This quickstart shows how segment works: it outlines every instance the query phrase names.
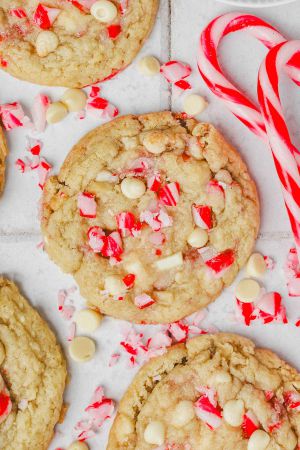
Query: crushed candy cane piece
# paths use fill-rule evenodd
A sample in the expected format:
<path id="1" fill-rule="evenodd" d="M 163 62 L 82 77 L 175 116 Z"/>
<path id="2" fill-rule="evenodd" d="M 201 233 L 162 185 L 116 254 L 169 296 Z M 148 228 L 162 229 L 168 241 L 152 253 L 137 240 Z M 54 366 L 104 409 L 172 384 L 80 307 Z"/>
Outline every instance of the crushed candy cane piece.
<path id="1" fill-rule="evenodd" d="M 100 253 L 103 247 L 104 243 L 102 238 L 106 236 L 104 232 L 100 227 L 96 226 L 92 227 L 88 230 L 88 241 L 89 245 L 91 248 L 95 253 Z"/>
<path id="2" fill-rule="evenodd" d="M 237 298 L 236 300 L 239 313 L 240 311 L 241 317 L 242 319 L 245 324 L 245 325 L 249 326 L 252 320 L 255 320 L 257 316 L 254 314 L 255 308 L 253 304 L 254 303 L 248 303 L 240 302 Z"/>
<path id="3" fill-rule="evenodd" d="M 39 3 L 34 13 L 33 18 L 33 22 L 40 28 L 44 30 L 51 28 L 51 27 L 61 11 L 60 9 L 54 8 L 49 7 L 41 3 Z"/>
<path id="4" fill-rule="evenodd" d="M 147 172 L 152 172 L 153 166 L 154 168 L 154 163 L 152 159 L 147 157 L 140 157 L 130 162 L 130 163 L 128 167 L 129 168 L 124 171 L 124 175 L 129 174 L 130 174 L 134 176 L 145 176 L 149 173 Z"/>
<path id="5" fill-rule="evenodd" d="M 90 98 L 94 98 L 97 97 L 101 90 L 102 89 L 98 86 L 92 86 L 91 89 L 89 96 Z"/>
<path id="6" fill-rule="evenodd" d="M 265 293 L 259 300 L 255 302 L 255 306 L 259 309 L 259 316 L 262 320 L 264 324 L 269 323 L 275 320 L 278 322 L 286 324 L 288 322 L 286 314 L 286 310 L 282 303 L 282 298 L 280 294 L 276 292 Z"/>
<path id="7" fill-rule="evenodd" d="M 136 276 L 133 274 L 127 274 L 122 280 L 125 285 L 126 285 L 127 289 L 129 289 L 133 287 L 135 282 Z"/>
<path id="8" fill-rule="evenodd" d="M 26 11 L 22 8 L 17 8 L 13 9 L 10 9 L 9 12 L 10 15 L 15 17 L 18 18 L 22 19 L 23 18 L 27 18 L 27 16 Z"/>
<path id="9" fill-rule="evenodd" d="M 118 109 L 107 100 L 103 98 L 98 97 L 94 97 L 91 101 L 87 103 L 86 110 L 92 113 L 97 118 L 111 119 L 117 116 L 119 113 Z"/>
<path id="10" fill-rule="evenodd" d="M 167 81 L 171 83 L 175 83 L 186 78 L 190 75 L 192 71 L 191 67 L 187 64 L 181 63 L 183 62 L 173 60 L 166 63 L 161 66 L 160 71 Z"/>
<path id="11" fill-rule="evenodd" d="M 199 205 L 193 204 L 192 207 L 192 212 L 194 223 L 199 227 L 203 229 L 209 230 L 213 228 L 213 220 L 212 209 L 210 206 L 204 205 Z"/>
<path id="12" fill-rule="evenodd" d="M 106 236 L 103 237 L 103 247 L 101 250 L 102 255 L 106 257 L 113 257 L 117 259 L 118 260 L 120 260 L 120 257 L 123 252 L 122 239 L 120 233 L 117 231 L 115 231 Z"/>
<path id="13" fill-rule="evenodd" d="M 300 277 L 300 268 L 296 248 L 290 248 L 284 267 L 284 270 L 287 281 L 288 292 L 290 297 L 300 296 L 300 285 L 299 281 Z"/>
<path id="14" fill-rule="evenodd" d="M 31 111 L 33 122 L 35 129 L 38 132 L 42 132 L 45 130 L 46 124 L 46 113 L 47 109 L 51 102 L 48 96 L 41 94 L 39 94 L 35 97 L 34 102 Z"/>
<path id="15" fill-rule="evenodd" d="M 83 192 L 78 195 L 78 197 L 77 201 L 80 214 L 80 216 L 88 218 L 96 218 L 97 204 L 95 200 L 95 195 L 91 193 L 87 192 Z"/>
<path id="16" fill-rule="evenodd" d="M 130 212 L 123 212 L 118 214 L 117 214 L 116 218 L 117 226 L 121 233 L 123 237 L 130 235 L 134 237 L 138 236 L 140 234 L 141 226 L 141 222 L 136 219 L 134 215 Z"/>
<path id="17" fill-rule="evenodd" d="M 166 240 L 166 238 L 165 234 L 159 231 L 152 233 L 149 237 L 149 241 L 155 246 L 160 246 L 164 244 Z"/>
<path id="18" fill-rule="evenodd" d="M 177 321 L 179 322 L 172 323 L 168 325 L 168 330 L 169 332 L 177 343 L 181 343 L 186 341 L 188 337 L 189 328 L 187 324 L 186 324 L 181 321 Z"/>
<path id="19" fill-rule="evenodd" d="M 222 425 L 222 413 L 217 401 L 217 395 L 216 391 L 212 388 L 204 387 L 204 386 L 197 389 L 201 394 L 200 398 L 194 404 L 196 416 L 205 422 L 209 429 L 214 430 Z"/>
<path id="20" fill-rule="evenodd" d="M 284 398 L 284 402 L 287 407 L 287 408 L 295 410 L 300 411 L 300 395 L 298 392 L 294 391 L 286 391 L 288 392 L 284 392 L 283 396 Z"/>
<path id="21" fill-rule="evenodd" d="M 52 168 L 52 167 L 45 159 L 41 159 L 41 160 L 37 168 L 37 170 L 39 182 L 38 184 L 41 189 L 43 189 L 47 179 L 49 175 Z"/>
<path id="22" fill-rule="evenodd" d="M 21 105 L 19 102 L 9 103 L 0 105 L 0 116 L 4 127 L 7 131 L 11 130 L 15 128 L 22 127 L 24 126 L 27 118 Z"/>
<path id="23" fill-rule="evenodd" d="M 172 226 L 173 222 L 173 219 L 168 215 L 166 211 L 161 208 L 159 208 L 154 211 L 148 210 L 143 211 L 140 215 L 140 221 L 143 222 L 147 223 L 154 232 L 160 231 L 163 228 Z"/>
<path id="24" fill-rule="evenodd" d="M 161 174 L 160 176 L 159 172 L 148 177 L 147 182 L 147 188 L 152 191 L 154 192 L 158 192 L 160 190 L 161 186 Z"/>
<path id="25" fill-rule="evenodd" d="M 126 12 L 128 8 L 129 2 L 129 0 L 120 0 L 120 11 L 123 16 Z"/>
<path id="26" fill-rule="evenodd" d="M 158 193 L 158 197 L 159 199 L 164 205 L 169 206 L 175 206 L 178 204 L 180 193 L 180 186 L 178 182 L 172 182 L 168 184 L 167 184 L 160 189 Z"/>
<path id="27" fill-rule="evenodd" d="M 3 383 L 2 390 L 0 393 L 0 424 L 6 420 L 12 409 L 12 404 L 11 399 L 9 393 L 4 384 L 4 381 Z"/>
<path id="28" fill-rule="evenodd" d="M 242 426 L 243 433 L 246 438 L 249 439 L 252 434 L 259 428 L 259 422 L 256 416 L 252 410 L 248 410 L 244 416 Z"/>
<path id="29" fill-rule="evenodd" d="M 205 265 L 212 271 L 215 276 L 221 277 L 227 269 L 231 267 L 235 260 L 234 250 L 228 249 L 218 254 L 212 258 L 206 261 L 205 260 Z"/>
<path id="30" fill-rule="evenodd" d="M 264 256 L 264 261 L 265 259 L 266 266 L 268 270 L 273 270 L 275 266 L 275 263 L 273 259 L 269 256 Z"/>
<path id="31" fill-rule="evenodd" d="M 117 38 L 120 34 L 122 32 L 122 28 L 121 25 L 117 24 L 113 24 L 107 27 L 107 29 L 109 38 L 113 40 Z"/>
<path id="32" fill-rule="evenodd" d="M 192 87 L 190 83 L 186 80 L 179 80 L 174 83 L 175 86 L 184 91 L 192 89 Z"/>
<path id="33" fill-rule="evenodd" d="M 143 293 L 135 297 L 134 302 L 136 306 L 140 309 L 144 309 L 149 307 L 155 303 L 155 300 L 147 294 Z"/>
<path id="34" fill-rule="evenodd" d="M 76 323 L 74 322 L 72 322 L 69 327 L 67 339 L 68 342 L 70 342 L 75 338 L 76 332 Z"/>

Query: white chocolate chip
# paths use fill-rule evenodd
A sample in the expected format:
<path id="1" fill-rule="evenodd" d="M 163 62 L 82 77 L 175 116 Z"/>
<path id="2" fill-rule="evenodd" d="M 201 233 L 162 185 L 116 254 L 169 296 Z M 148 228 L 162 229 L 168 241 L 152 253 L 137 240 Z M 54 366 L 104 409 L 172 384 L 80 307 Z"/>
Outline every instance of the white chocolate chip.
<path id="1" fill-rule="evenodd" d="M 97 0 L 92 6 L 90 10 L 92 16 L 99 21 L 103 23 L 108 23 L 113 21 L 117 16 L 118 12 L 116 6 L 111 1 L 107 0 Z"/>
<path id="2" fill-rule="evenodd" d="M 65 118 L 67 116 L 68 112 L 67 108 L 63 103 L 59 102 L 55 102 L 51 104 L 50 104 L 46 112 L 46 119 L 48 124 L 54 124 L 59 122 Z"/>
<path id="3" fill-rule="evenodd" d="M 159 130 L 153 130 L 155 131 L 150 131 L 145 133 L 141 138 L 142 143 L 148 152 L 152 153 L 153 154 L 160 154 L 167 150 L 167 145 L 170 144 L 170 140 L 169 136 L 165 133 Z"/>
<path id="4" fill-rule="evenodd" d="M 267 269 L 266 263 L 263 256 L 259 253 L 255 253 L 250 256 L 250 257 L 248 261 L 246 269 L 247 273 L 249 276 L 258 277 L 263 276 Z"/>
<path id="5" fill-rule="evenodd" d="M 43 31 L 41 31 L 38 35 L 36 41 L 35 46 L 37 54 L 41 57 L 45 57 L 56 50 L 59 44 L 59 40 L 57 35 L 54 32 L 47 30 Z"/>
<path id="6" fill-rule="evenodd" d="M 196 136 L 192 136 L 189 140 L 188 145 L 188 152 L 191 156 L 197 160 L 200 160 L 204 158 L 203 153 L 203 149 L 199 140 Z"/>
<path id="7" fill-rule="evenodd" d="M 161 445 L 163 445 L 165 436 L 165 432 L 164 425 L 162 422 L 156 421 L 151 421 L 147 426 L 144 432 L 144 439 L 147 443 L 160 446 Z"/>
<path id="8" fill-rule="evenodd" d="M 83 337 L 82 336 L 78 337 L 75 337 L 72 341 L 69 347 L 69 352 L 72 359 L 77 362 L 85 362 L 90 360 L 94 356 L 96 348 L 95 346 L 95 342 L 91 339 L 87 337 Z"/>
<path id="9" fill-rule="evenodd" d="M 138 64 L 138 68 L 141 73 L 146 76 L 153 76 L 159 73 L 160 71 L 160 63 L 155 57 L 151 56 L 147 56 L 139 60 Z"/>
<path id="10" fill-rule="evenodd" d="M 189 245 L 195 248 L 199 248 L 205 246 L 208 240 L 208 234 L 206 230 L 199 228 L 195 228 L 189 236 L 187 241 Z"/>
<path id="11" fill-rule="evenodd" d="M 106 277 L 105 281 L 104 288 L 109 294 L 113 296 L 122 294 L 125 290 L 125 286 L 121 278 L 117 276 L 110 276 Z"/>
<path id="12" fill-rule="evenodd" d="M 89 450 L 89 449 L 88 445 L 84 442 L 80 441 L 75 441 L 66 449 L 69 450 Z"/>
<path id="13" fill-rule="evenodd" d="M 103 318 L 103 316 L 98 312 L 92 309 L 84 309 L 77 312 L 74 319 L 80 331 L 85 332 L 91 332 L 95 331 L 98 327 Z"/>
<path id="14" fill-rule="evenodd" d="M 66 90 L 62 97 L 61 101 L 65 104 L 70 112 L 77 112 L 82 110 L 86 107 L 87 97 L 84 91 L 77 89 L 73 88 L 75 89 L 70 89 Z"/>
<path id="15" fill-rule="evenodd" d="M 240 426 L 243 422 L 243 418 L 245 409 L 244 406 L 244 402 L 240 399 L 236 400 L 231 400 L 227 402 L 226 403 L 223 408 L 223 416 L 225 421 L 230 425 L 234 427 L 236 427 Z"/>
<path id="16" fill-rule="evenodd" d="M 230 172 L 225 169 L 221 169 L 216 173 L 215 178 L 217 181 L 225 183 L 229 185 L 232 183 L 232 178 Z"/>
<path id="17" fill-rule="evenodd" d="M 159 260 L 154 263 L 155 268 L 159 271 L 163 271 L 172 269 L 183 265 L 183 257 L 181 252 L 179 252 Z"/>
<path id="18" fill-rule="evenodd" d="M 181 400 L 176 406 L 172 413 L 172 418 L 171 422 L 174 426 L 179 428 L 184 426 L 188 423 L 194 418 L 195 414 L 194 407 L 192 402 L 187 400 Z"/>
<path id="19" fill-rule="evenodd" d="M 235 290 L 235 294 L 238 300 L 245 303 L 250 303 L 256 300 L 259 296 L 261 288 L 258 282 L 254 280 L 250 279 L 243 279 L 237 285 Z"/>
<path id="20" fill-rule="evenodd" d="M 0 365 L 2 364 L 5 358 L 5 349 L 3 344 L 2 343 L 1 341 L 0 343 Z"/>
<path id="21" fill-rule="evenodd" d="M 97 175 L 95 179 L 98 182 L 105 182 L 114 183 L 118 182 L 118 178 L 119 179 L 117 175 L 113 175 L 110 171 L 106 170 L 101 170 Z"/>
<path id="22" fill-rule="evenodd" d="M 185 113 L 189 116 L 195 116 L 200 114 L 204 111 L 207 106 L 207 102 L 206 101 L 202 96 L 196 94 L 192 94 L 185 97 L 183 104 L 183 108 Z"/>
<path id="23" fill-rule="evenodd" d="M 251 436 L 248 442 L 247 450 L 262 450 L 266 449 L 270 441 L 270 437 L 265 431 L 261 430 L 256 430 Z"/>
<path id="24" fill-rule="evenodd" d="M 139 198 L 143 196 L 146 190 L 146 188 L 145 183 L 141 180 L 140 179 L 127 177 L 128 178 L 123 179 L 120 186 L 122 192 L 124 196 L 130 199 L 135 199 Z"/>

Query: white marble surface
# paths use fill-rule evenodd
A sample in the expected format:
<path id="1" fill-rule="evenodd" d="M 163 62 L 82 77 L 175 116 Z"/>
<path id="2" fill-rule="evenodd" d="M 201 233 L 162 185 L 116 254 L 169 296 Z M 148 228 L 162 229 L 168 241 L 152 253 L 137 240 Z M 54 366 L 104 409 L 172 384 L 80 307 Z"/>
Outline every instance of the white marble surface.
<path id="1" fill-rule="evenodd" d="M 196 70 L 196 52 L 199 34 L 208 21 L 217 15 L 232 10 L 230 6 L 211 0 L 161 0 L 161 8 L 154 32 L 139 56 L 153 53 L 163 61 L 176 58 L 190 63 L 194 69 L 192 80 L 196 91 L 208 97 L 209 107 L 201 119 L 210 121 L 220 128 L 231 142 L 238 148 L 246 160 L 257 183 L 262 203 L 262 223 L 257 249 L 276 258 L 276 269 L 267 276 L 266 287 L 271 290 L 277 290 L 284 296 L 291 323 L 287 325 L 275 325 L 246 327 L 228 322 L 228 315 L 233 303 L 233 287 L 227 290 L 209 309 L 209 321 L 224 331 L 235 331 L 255 339 L 258 344 L 272 348 L 300 370 L 299 352 L 300 332 L 293 324 L 300 315 L 299 299 L 288 299 L 282 268 L 288 250 L 293 243 L 270 154 L 261 142 L 241 125 L 208 91 Z M 59 338 L 66 349 L 66 328 L 57 312 L 57 291 L 72 286 L 72 278 L 63 274 L 36 246 L 41 239 L 37 214 L 37 204 L 40 194 L 32 174 L 21 175 L 14 169 L 14 161 L 24 153 L 25 130 L 18 130 L 9 133 L 10 152 L 5 193 L 0 203 L 0 272 L 17 281 L 24 293 L 49 321 L 57 332 Z M 73 426 L 82 417 L 82 413 L 95 387 L 99 384 L 105 385 L 107 395 L 118 400 L 133 377 L 134 371 L 122 363 L 109 369 L 107 364 L 109 356 L 116 348 L 119 338 L 119 322 L 106 318 L 95 337 L 98 347 L 96 358 L 91 362 L 84 365 L 77 365 L 69 361 L 71 380 L 66 393 L 66 401 L 71 404 L 64 424 L 57 427 L 57 433 L 49 449 L 64 448 L 74 439 Z M 162 78 L 147 79 L 139 75 L 134 64 L 116 79 L 106 83 L 102 93 L 118 106 L 122 114 L 145 112 L 171 108 L 181 110 L 181 100 L 176 99 Z M 230 37 L 222 47 L 222 61 L 228 72 L 255 98 L 256 72 L 266 49 L 244 34 Z M 45 144 L 44 154 L 57 170 L 73 144 L 89 130 L 96 126 L 98 122 L 92 118 L 79 122 L 73 117 L 69 117 L 65 122 L 48 128 L 42 138 Z M 288 5 L 257 10 L 247 8 L 247 12 L 253 12 L 270 21 L 290 38 L 299 38 L 300 4 L 298 0 Z M 0 72 L 0 103 L 19 100 L 26 106 L 30 105 L 35 94 L 42 91 L 54 98 L 58 98 L 62 90 L 55 88 L 45 89 L 15 80 Z M 299 124 L 300 120 L 300 90 L 284 79 L 281 86 L 287 118 L 296 144 L 300 144 Z M 97 437 L 90 441 L 91 450 L 104 450 L 110 423 L 107 423 Z M 81 301 L 75 294 L 74 298 L 80 305 Z"/>

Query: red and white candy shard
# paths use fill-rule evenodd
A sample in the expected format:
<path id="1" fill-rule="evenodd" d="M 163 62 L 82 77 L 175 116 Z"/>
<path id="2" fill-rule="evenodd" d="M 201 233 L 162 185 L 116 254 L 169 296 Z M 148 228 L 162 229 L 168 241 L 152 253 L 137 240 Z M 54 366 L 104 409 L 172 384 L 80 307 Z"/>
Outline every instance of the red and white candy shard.
<path id="1" fill-rule="evenodd" d="M 107 100 L 103 98 L 99 97 L 95 97 L 93 100 L 87 103 L 86 110 L 90 112 L 97 118 L 111 119 L 117 116 L 119 113 L 118 109 Z"/>
<path id="2" fill-rule="evenodd" d="M 253 433 L 255 431 L 259 428 L 259 422 L 256 416 L 252 410 L 249 410 L 244 414 L 242 426 L 243 432 L 246 438 L 250 438 L 250 437 Z"/>
<path id="3" fill-rule="evenodd" d="M 171 83 L 175 83 L 186 78 L 187 77 L 191 74 L 192 70 L 190 66 L 179 61 L 170 61 L 166 63 L 161 66 L 160 71 L 167 81 Z"/>
<path id="4" fill-rule="evenodd" d="M 91 227 L 88 231 L 88 241 L 89 245 L 94 252 L 96 253 L 100 253 L 104 245 L 103 238 L 105 235 L 104 231 L 99 227 L 97 226 L 93 226 L 95 227 Z"/>
<path id="5" fill-rule="evenodd" d="M 180 89 L 184 91 L 189 90 L 193 87 L 191 85 L 188 81 L 184 80 L 180 80 L 174 83 L 174 85 Z"/>
<path id="6" fill-rule="evenodd" d="M 147 172 L 152 172 L 152 171 L 154 167 L 154 163 L 152 159 L 147 157 L 141 157 L 134 160 L 129 164 L 128 169 L 124 170 L 124 175 L 129 174 L 127 173 L 132 174 L 135 176 L 145 176 L 149 173 Z"/>
<path id="7" fill-rule="evenodd" d="M 12 402 L 8 391 L 5 385 L 4 381 L 0 374 L 0 424 L 6 420 L 12 409 Z"/>
<path id="8" fill-rule="evenodd" d="M 107 27 L 108 37 L 113 40 L 117 38 L 120 34 L 122 32 L 122 28 L 120 24 L 112 24 Z"/>
<path id="9" fill-rule="evenodd" d="M 39 183 L 38 184 L 41 189 L 43 189 L 47 179 L 49 175 L 52 168 L 52 167 L 45 159 L 41 159 L 41 160 L 37 168 L 37 171 Z"/>
<path id="10" fill-rule="evenodd" d="M 25 115 L 23 108 L 19 102 L 11 103 L 0 105 L 0 115 L 4 127 L 7 131 L 11 130 L 15 128 L 22 127 L 28 122 L 28 118 Z"/>
<path id="11" fill-rule="evenodd" d="M 292 391 L 288 391 L 283 394 L 285 404 L 289 409 L 293 409 L 297 411 L 300 411 L 300 395 L 298 392 Z"/>
<path id="12" fill-rule="evenodd" d="M 203 386 L 197 389 L 202 395 L 200 397 L 194 404 L 196 416 L 201 419 L 212 431 L 222 425 L 222 414 L 217 402 L 217 395 L 214 389 Z"/>
<path id="13" fill-rule="evenodd" d="M 209 230 L 213 228 L 213 224 L 212 209 L 210 206 L 204 205 L 199 205 L 193 204 L 192 207 L 192 214 L 195 225 L 203 229 Z"/>
<path id="14" fill-rule="evenodd" d="M 179 200 L 180 192 L 180 186 L 178 182 L 173 182 L 168 184 L 167 184 L 160 189 L 158 193 L 158 197 L 161 203 L 162 203 L 167 206 L 176 206 Z"/>
<path id="15" fill-rule="evenodd" d="M 152 175 L 147 178 L 147 188 L 152 191 L 154 192 L 158 192 L 161 187 L 161 175 L 158 173 Z"/>
<path id="16" fill-rule="evenodd" d="M 35 130 L 38 132 L 42 132 L 45 130 L 46 124 L 46 113 L 47 109 L 50 104 L 50 100 L 48 96 L 41 94 L 40 94 L 35 97 L 32 109 L 31 108 L 31 113 Z"/>
<path id="17" fill-rule="evenodd" d="M 96 218 L 97 204 L 95 200 L 95 195 L 91 193 L 87 192 L 83 192 L 78 195 L 78 197 L 77 202 L 80 214 L 80 216 L 88 218 Z"/>
<path id="18" fill-rule="evenodd" d="M 136 277 L 134 274 L 127 274 L 122 280 L 125 285 L 127 289 L 131 289 L 134 285 Z"/>
<path id="19" fill-rule="evenodd" d="M 228 249 L 218 254 L 212 258 L 206 261 L 205 260 L 205 264 L 210 270 L 217 278 L 221 277 L 230 266 L 234 263 L 235 259 L 234 251 L 230 249 Z"/>
<path id="20" fill-rule="evenodd" d="M 123 16 L 126 12 L 128 8 L 129 0 L 120 0 L 120 9 L 122 15 L 123 13 Z"/>
<path id="21" fill-rule="evenodd" d="M 284 270 L 287 281 L 288 292 L 290 297 L 300 296 L 300 268 L 297 253 L 295 248 L 291 248 L 288 254 L 286 262 L 284 266 Z"/>
<path id="22" fill-rule="evenodd" d="M 140 214 L 140 221 L 148 224 L 154 232 L 157 232 L 164 228 L 172 226 L 173 223 L 173 219 L 169 216 L 165 210 L 161 208 L 158 209 L 154 211 L 153 211 L 149 209 L 144 211 Z"/>
<path id="23" fill-rule="evenodd" d="M 130 212 L 126 211 L 118 214 L 116 217 L 117 226 L 121 233 L 123 237 L 129 236 L 130 235 L 134 237 L 138 236 L 140 234 L 141 226 L 141 222 L 137 220 L 133 214 Z"/>
<path id="24" fill-rule="evenodd" d="M 54 8 L 49 7 L 41 3 L 39 3 L 36 10 L 35 11 L 33 17 L 33 22 L 40 28 L 44 30 L 51 28 L 51 27 L 61 11 L 60 9 Z"/>
<path id="25" fill-rule="evenodd" d="M 189 326 L 181 321 L 177 321 L 179 322 L 172 323 L 168 325 L 168 330 L 169 332 L 177 343 L 185 342 L 188 338 Z"/>
<path id="26" fill-rule="evenodd" d="M 147 294 L 143 293 L 144 294 L 137 295 L 134 300 L 135 305 L 140 309 L 144 309 L 149 307 L 155 303 L 155 300 Z"/>
<path id="27" fill-rule="evenodd" d="M 10 9 L 9 12 L 10 15 L 20 19 L 28 17 L 27 16 L 26 11 L 22 8 L 17 8 L 15 9 Z"/>
<path id="28" fill-rule="evenodd" d="M 102 238 L 103 242 L 103 246 L 101 250 L 102 255 L 106 257 L 112 257 L 118 259 L 116 260 L 120 260 L 120 257 L 123 252 L 123 248 L 121 235 L 118 231 L 114 231 L 109 235 Z"/>
<path id="29" fill-rule="evenodd" d="M 263 323 L 268 323 L 276 320 L 283 323 L 287 323 L 286 311 L 282 303 L 282 298 L 280 294 L 276 292 L 271 292 L 265 294 L 261 297 L 255 302 L 255 306 L 259 309 L 259 317 L 263 319 Z"/>

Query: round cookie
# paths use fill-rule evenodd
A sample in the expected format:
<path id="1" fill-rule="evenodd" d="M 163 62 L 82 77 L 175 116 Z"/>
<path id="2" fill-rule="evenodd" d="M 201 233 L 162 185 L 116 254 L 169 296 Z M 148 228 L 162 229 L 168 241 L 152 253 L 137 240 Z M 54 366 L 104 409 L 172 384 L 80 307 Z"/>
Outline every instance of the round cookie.
<path id="1" fill-rule="evenodd" d="M 8 149 L 6 143 L 6 141 L 2 127 L 0 125 L 0 196 L 4 188 L 5 178 L 5 161 L 8 153 Z"/>
<path id="2" fill-rule="evenodd" d="M 151 31 L 156 17 L 159 0 L 112 0 L 113 7 L 116 12 L 117 16 L 108 22 L 102 22 L 96 18 L 97 14 L 91 14 L 91 7 L 95 2 L 91 0 L 48 0 L 44 3 L 36 0 L 17 0 L 12 3 L 10 0 L 0 0 L 0 67 L 14 76 L 24 80 L 43 85 L 74 87 L 83 87 L 111 77 L 131 63 Z M 110 19 L 107 15 L 103 20 Z"/>
<path id="3" fill-rule="evenodd" d="M 166 323 L 178 320 L 198 310 L 214 300 L 234 279 L 251 254 L 259 226 L 259 207 L 256 189 L 240 156 L 223 138 L 213 126 L 167 112 L 121 117 L 90 132 L 71 151 L 57 177 L 52 177 L 47 181 L 44 191 L 42 211 L 42 229 L 45 239 L 45 248 L 49 255 L 63 270 L 73 275 L 88 303 L 99 308 L 104 314 L 139 323 Z"/>
<path id="4" fill-rule="evenodd" d="M 253 342 L 240 336 L 222 333 L 214 335 L 204 335 L 170 348 L 164 355 L 152 360 L 140 369 L 119 405 L 118 412 L 111 430 L 107 450 L 166 450 L 210 450 L 214 449 L 239 450 L 279 450 L 295 450 L 300 440 L 300 413 L 299 409 L 300 389 L 300 376 L 295 369 L 291 367 L 269 350 L 256 348 Z"/>
<path id="5" fill-rule="evenodd" d="M 0 420 L 0 448 L 4 450 L 30 450 L 34 449 L 46 450 L 52 438 L 54 428 L 60 417 L 63 401 L 63 395 L 66 379 L 66 364 L 53 332 L 49 328 L 47 324 L 20 294 L 14 283 L 0 277 L 0 354 L 0 373 L 3 377 L 12 402 L 12 409 L 3 422 Z"/>

